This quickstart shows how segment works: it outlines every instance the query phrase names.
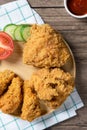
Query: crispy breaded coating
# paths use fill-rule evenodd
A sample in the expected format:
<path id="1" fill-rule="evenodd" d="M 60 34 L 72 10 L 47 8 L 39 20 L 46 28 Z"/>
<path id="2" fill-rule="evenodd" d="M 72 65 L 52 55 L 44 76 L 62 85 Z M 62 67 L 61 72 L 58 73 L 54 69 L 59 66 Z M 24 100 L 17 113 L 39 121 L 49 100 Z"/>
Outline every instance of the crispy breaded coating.
<path id="1" fill-rule="evenodd" d="M 50 69 L 48 69 L 44 68 L 39 70 L 33 74 L 31 80 L 34 85 L 33 85 L 35 89 L 35 91 L 36 91 L 39 98 L 39 99 L 50 102 L 50 104 L 51 104 L 55 103 L 52 101 L 56 101 L 56 103 L 57 105 L 48 105 L 51 106 L 54 108 L 56 106 L 56 107 L 60 105 L 72 91 L 74 87 L 74 80 L 72 76 L 68 72 L 64 72 L 64 71 L 58 68 Z M 56 100 L 57 99 L 59 100 Z"/>
<path id="2" fill-rule="evenodd" d="M 15 74 L 15 73 L 9 70 L 5 70 L 4 72 L 0 72 L 0 95 L 4 94 L 3 93 L 7 88 L 13 78 L 14 78 Z"/>
<path id="3" fill-rule="evenodd" d="M 26 64 L 33 65 L 37 67 L 44 67 L 48 68 L 53 67 L 60 67 L 64 65 L 68 59 L 70 55 L 70 54 L 67 47 L 66 46 L 61 35 L 53 29 L 50 25 L 46 24 L 42 24 L 44 25 L 32 25 L 31 29 L 31 33 L 30 37 L 25 45 L 23 52 L 23 62 Z"/>
<path id="4" fill-rule="evenodd" d="M 29 81 L 25 81 L 24 84 L 24 88 L 23 86 L 24 92 L 24 96 L 22 110 L 21 118 L 25 120 L 31 121 L 40 116 L 42 113 L 40 106 L 39 100 L 38 99 Z"/>
<path id="5" fill-rule="evenodd" d="M 45 101 L 46 105 L 53 109 L 56 109 L 58 107 L 65 101 L 66 97 L 61 94 L 61 95 L 60 97 L 60 93 L 59 96 L 55 97 L 51 100 L 49 101 Z M 61 97 L 62 97 L 62 98 L 61 99 Z"/>
<path id="6" fill-rule="evenodd" d="M 8 86 L 8 91 L 0 97 L 0 107 L 2 111 L 2 112 L 10 114 L 13 114 L 19 107 L 22 101 L 22 91 L 21 93 L 22 89 L 22 85 L 23 81 L 18 77 L 14 77 L 9 87 Z"/>

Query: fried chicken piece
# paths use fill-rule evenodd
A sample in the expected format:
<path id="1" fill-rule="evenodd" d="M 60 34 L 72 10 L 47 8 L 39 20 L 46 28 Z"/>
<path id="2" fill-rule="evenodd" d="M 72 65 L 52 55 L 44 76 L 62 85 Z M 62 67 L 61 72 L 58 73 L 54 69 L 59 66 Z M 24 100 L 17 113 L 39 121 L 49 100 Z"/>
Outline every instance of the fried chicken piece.
<path id="1" fill-rule="evenodd" d="M 42 115 L 42 111 L 41 110 L 39 101 L 32 87 L 32 86 L 29 81 L 25 81 L 24 84 L 24 88 L 23 86 L 24 92 L 24 96 L 22 110 L 21 118 L 25 120 L 27 120 L 31 122 L 33 120 L 38 117 Z"/>
<path id="2" fill-rule="evenodd" d="M 23 62 L 26 64 L 32 65 L 38 67 L 42 67 L 40 68 L 44 67 L 48 68 L 53 67 L 60 67 L 64 65 L 67 61 L 70 56 L 70 54 L 68 48 L 67 48 L 61 35 L 53 29 L 50 25 L 46 24 L 42 24 L 44 25 L 33 25 L 31 28 L 31 35 L 26 44 L 25 45 L 23 52 Z"/>
<path id="3" fill-rule="evenodd" d="M 67 99 L 66 98 L 72 91 L 74 87 L 74 80 L 72 76 L 68 72 L 64 72 L 64 71 L 58 68 L 50 69 L 44 68 L 39 70 L 33 74 L 31 80 L 39 98 L 40 99 L 45 101 L 51 104 L 51 105 L 48 106 L 52 106 L 54 109 L 55 105 L 56 107 L 60 105 L 59 104 L 65 100 L 63 99 Z M 56 105 L 53 104 L 55 103 Z M 57 102 L 54 102 L 55 101 Z"/>
<path id="4" fill-rule="evenodd" d="M 0 95 L 4 94 L 3 93 L 7 88 L 13 78 L 14 78 L 15 74 L 15 73 L 9 70 L 5 70 L 4 72 L 0 72 Z"/>
<path id="5" fill-rule="evenodd" d="M 16 113 L 15 112 L 19 107 L 22 102 L 22 91 L 21 93 L 23 81 L 18 77 L 14 77 L 9 87 L 8 86 L 8 91 L 3 95 L 0 97 L 0 107 L 2 111 L 2 112 L 10 114 Z"/>

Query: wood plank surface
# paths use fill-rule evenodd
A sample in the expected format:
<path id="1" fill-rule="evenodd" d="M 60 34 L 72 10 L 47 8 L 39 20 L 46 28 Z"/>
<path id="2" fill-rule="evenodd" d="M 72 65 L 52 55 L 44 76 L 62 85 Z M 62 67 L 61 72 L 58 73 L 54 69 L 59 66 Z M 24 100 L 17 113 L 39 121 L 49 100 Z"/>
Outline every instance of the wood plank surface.
<path id="1" fill-rule="evenodd" d="M 63 4 L 63 0 L 28 0 L 31 5 L 41 16 L 44 20 L 45 22 L 50 24 L 63 35 L 66 40 L 69 44 L 75 57 L 77 69 L 76 84 L 77 89 L 85 105 L 85 107 L 77 111 L 78 115 L 75 117 L 61 123 L 53 126 L 47 129 L 48 130 L 83 130 L 87 130 L 87 18 L 85 19 L 76 19 L 70 16 L 66 11 Z M 0 0 L 0 4 L 3 4 L 14 0 Z"/>
<path id="2" fill-rule="evenodd" d="M 48 7 L 46 8 L 55 7 L 60 7 L 65 6 L 63 4 L 63 0 L 28 0 L 32 7 Z"/>
<path id="3" fill-rule="evenodd" d="M 0 5 L 10 2 L 12 1 L 10 0 L 0 0 Z"/>

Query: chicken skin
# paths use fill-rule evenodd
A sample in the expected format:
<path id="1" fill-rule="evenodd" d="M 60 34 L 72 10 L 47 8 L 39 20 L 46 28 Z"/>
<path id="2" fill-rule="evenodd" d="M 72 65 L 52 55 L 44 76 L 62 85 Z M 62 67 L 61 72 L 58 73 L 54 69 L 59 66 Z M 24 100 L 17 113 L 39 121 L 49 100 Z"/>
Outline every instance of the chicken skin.
<path id="1" fill-rule="evenodd" d="M 25 45 L 23 52 L 23 61 L 25 64 L 32 65 L 38 67 L 42 67 L 40 68 L 44 67 L 46 68 L 55 67 L 60 67 L 64 65 L 67 61 L 70 56 L 70 54 L 67 47 L 66 46 L 62 37 L 59 33 L 54 30 L 51 26 L 47 24 L 42 24 L 44 25 L 32 25 L 31 29 L 31 33 L 30 37 Z"/>
<path id="2" fill-rule="evenodd" d="M 0 72 L 0 95 L 2 95 L 7 88 L 13 78 L 14 78 L 15 74 L 15 73 L 9 70 L 5 70 L 4 72 Z"/>
<path id="3" fill-rule="evenodd" d="M 54 108 L 60 105 L 67 97 L 72 91 L 74 87 L 74 80 L 72 76 L 68 72 L 64 72 L 64 71 L 58 68 L 50 69 L 42 68 L 44 69 L 41 69 L 36 72 L 32 75 L 31 80 L 33 84 L 34 88 L 37 93 L 38 96 L 40 100 L 42 100 L 46 101 L 46 102 L 50 107 Z"/>
<path id="4" fill-rule="evenodd" d="M 11 83 L 8 87 L 7 93 L 6 91 L 0 98 L 0 108 L 2 111 L 3 112 L 9 114 L 14 114 L 15 112 L 15 110 L 16 112 L 22 102 L 22 87 L 21 89 L 23 81 L 17 76 L 18 77 L 15 77 L 13 78 Z"/>
<path id="5" fill-rule="evenodd" d="M 25 120 L 31 121 L 38 117 L 42 115 L 42 112 L 40 106 L 39 100 L 36 95 L 32 87 L 32 86 L 29 81 L 25 81 L 24 84 L 24 88 L 23 86 L 24 92 L 24 96 L 22 110 L 21 118 Z"/>

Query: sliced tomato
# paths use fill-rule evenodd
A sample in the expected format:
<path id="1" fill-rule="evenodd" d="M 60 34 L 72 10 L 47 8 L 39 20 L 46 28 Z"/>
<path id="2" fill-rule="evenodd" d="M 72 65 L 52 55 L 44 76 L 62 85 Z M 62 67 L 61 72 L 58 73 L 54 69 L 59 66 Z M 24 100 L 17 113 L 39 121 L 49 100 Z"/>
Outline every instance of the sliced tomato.
<path id="1" fill-rule="evenodd" d="M 10 37 L 7 33 L 3 32 L 0 32 L 0 60 L 6 59 L 8 57 L 12 54 L 14 48 L 14 44 L 12 39 L 11 36 Z"/>

